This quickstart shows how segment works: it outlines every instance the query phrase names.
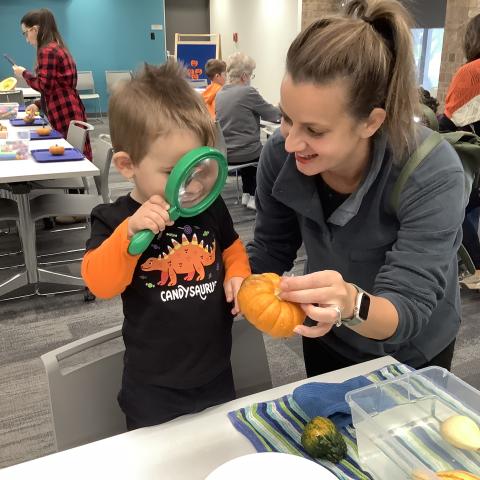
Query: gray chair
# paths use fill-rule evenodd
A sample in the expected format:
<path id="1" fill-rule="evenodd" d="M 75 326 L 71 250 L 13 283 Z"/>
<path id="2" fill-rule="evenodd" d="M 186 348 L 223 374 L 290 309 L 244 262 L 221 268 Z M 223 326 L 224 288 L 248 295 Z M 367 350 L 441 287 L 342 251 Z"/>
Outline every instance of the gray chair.
<path id="1" fill-rule="evenodd" d="M 132 77 L 132 72 L 128 70 L 120 70 L 114 71 L 108 70 L 110 71 L 105 71 L 106 80 L 107 94 L 111 95 L 117 83 L 130 80 Z"/>
<path id="2" fill-rule="evenodd" d="M 77 71 L 77 83 L 76 88 L 79 93 L 80 99 L 84 101 L 96 100 L 98 118 L 96 120 L 103 124 L 102 116 L 100 99 L 100 95 L 96 92 L 95 87 L 93 75 L 92 71 Z"/>
<path id="3" fill-rule="evenodd" d="M 120 389 L 123 366 L 124 345 L 120 340 L 122 327 L 118 325 L 56 349 L 41 356 L 45 369 L 48 381 L 51 411 L 53 419 L 56 449 L 60 451 L 120 433 L 125 431 L 125 419 L 117 403 L 117 395 Z M 271 381 L 262 333 L 242 319 L 234 322 L 233 329 L 232 365 L 236 391 L 238 397 L 271 388 Z M 102 351 L 100 358 L 83 362 L 80 366 L 70 367 L 68 371 L 62 371 L 58 361 L 67 359 L 75 354 L 85 354 L 94 347 Z M 108 342 L 116 341 L 115 344 L 108 346 Z"/>
<path id="4" fill-rule="evenodd" d="M 106 134 L 101 134 L 99 137 L 99 141 L 96 146 L 95 156 L 94 154 L 93 162 L 100 171 L 100 175 L 93 178 L 98 192 L 102 197 L 104 203 L 110 203 L 111 201 L 109 186 L 109 174 L 111 162 L 113 154 L 113 149 L 110 140 L 110 136 Z"/>
<path id="5" fill-rule="evenodd" d="M 239 180 L 239 171 L 243 168 L 251 166 L 258 166 L 258 161 L 244 164 L 234 165 L 236 164 L 228 165 L 228 173 L 234 173 L 236 181 L 236 200 L 235 205 L 240 203 L 241 192 Z M 227 159 L 227 147 L 223 132 L 220 126 L 218 121 L 215 122 L 216 138 L 216 142 L 215 147 L 223 153 Z"/>
<path id="6" fill-rule="evenodd" d="M 19 105 L 24 105 L 24 101 L 23 92 L 20 90 L 14 90 L 16 89 L 6 92 L 0 92 L 0 103 L 19 103 Z"/>

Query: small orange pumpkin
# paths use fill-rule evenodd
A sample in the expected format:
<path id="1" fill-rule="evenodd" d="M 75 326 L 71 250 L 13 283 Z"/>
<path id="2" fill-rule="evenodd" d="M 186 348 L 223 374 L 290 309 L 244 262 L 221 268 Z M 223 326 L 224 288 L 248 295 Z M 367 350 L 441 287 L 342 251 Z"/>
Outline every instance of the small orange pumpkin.
<path id="1" fill-rule="evenodd" d="M 55 145 L 49 147 L 49 152 L 53 155 L 63 155 L 65 150 L 63 146 Z"/>
<path id="2" fill-rule="evenodd" d="M 46 136 L 50 134 L 52 130 L 51 127 L 45 126 L 44 127 L 40 127 L 36 129 L 36 133 L 40 136 Z"/>
<path id="3" fill-rule="evenodd" d="M 264 273 L 251 275 L 245 279 L 238 293 L 238 302 L 241 311 L 250 323 L 263 332 L 275 337 L 287 337 L 293 335 L 293 330 L 297 325 L 301 325 L 305 318 L 305 313 L 298 304 L 281 300 L 278 296 L 281 277 L 274 273 Z"/>

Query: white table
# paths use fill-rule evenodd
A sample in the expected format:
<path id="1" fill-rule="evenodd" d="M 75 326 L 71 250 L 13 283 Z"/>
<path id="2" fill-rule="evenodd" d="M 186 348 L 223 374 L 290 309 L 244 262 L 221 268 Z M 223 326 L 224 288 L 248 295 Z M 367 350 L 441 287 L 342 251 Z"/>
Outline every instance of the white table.
<path id="1" fill-rule="evenodd" d="M 271 135 L 280 127 L 279 123 L 272 122 L 261 119 L 260 122 L 260 127 L 266 132 L 267 136 L 267 138 Z"/>
<path id="2" fill-rule="evenodd" d="M 32 284 L 36 286 L 35 293 L 38 293 L 38 282 L 46 282 L 55 284 L 84 286 L 83 280 L 79 277 L 57 273 L 38 268 L 36 244 L 35 226 L 31 216 L 29 192 L 31 188 L 27 182 L 54 179 L 96 176 L 100 173 L 97 167 L 87 159 L 69 162 L 60 162 L 38 163 L 31 156 L 25 160 L 8 160 L 0 161 L 0 184 L 8 184 L 12 191 L 12 198 L 17 202 L 19 215 L 18 226 L 25 259 L 25 271 L 17 274 L 0 284 L 0 295 L 5 295 L 23 286 Z M 58 144 L 67 147 L 72 147 L 65 139 L 30 141 L 30 150 L 41 148 L 47 148 L 53 144 Z M 9 121 L 0 121 L 8 130 L 22 127 L 12 127 Z M 23 112 L 17 116 L 23 119 Z M 39 127 L 27 127 L 32 130 Z"/>
<path id="3" fill-rule="evenodd" d="M 40 92 L 33 89 L 34 88 L 26 87 L 16 87 L 16 90 L 21 90 L 25 99 L 29 99 L 41 97 L 41 93 Z"/>
<path id="4" fill-rule="evenodd" d="M 367 373 L 390 364 L 397 363 L 392 357 L 385 357 L 340 370 L 247 396 L 219 406 L 213 407 L 201 413 L 182 417 L 162 425 L 139 429 L 4 469 L 0 471 L 0 480 L 24 480 L 30 478 L 54 480 L 76 479 L 83 480 L 89 478 L 123 480 L 190 480 L 203 479 L 218 466 L 233 458 L 256 452 L 250 442 L 232 426 L 227 416 L 228 412 L 257 402 L 275 399 L 292 392 L 296 386 L 313 380 L 331 382 L 342 382 L 350 378 Z"/>

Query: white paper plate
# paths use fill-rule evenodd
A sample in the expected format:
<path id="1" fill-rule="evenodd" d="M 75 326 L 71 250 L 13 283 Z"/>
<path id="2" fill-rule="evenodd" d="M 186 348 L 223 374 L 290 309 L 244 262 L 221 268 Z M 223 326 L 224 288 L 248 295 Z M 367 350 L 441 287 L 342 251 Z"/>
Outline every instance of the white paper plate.
<path id="1" fill-rule="evenodd" d="M 251 454 L 239 457 L 229 461 L 219 467 L 209 474 L 205 480 L 242 480 L 260 478 L 275 478 L 275 480 L 292 480 L 292 478 L 314 478 L 317 480 L 337 480 L 336 476 L 322 466 L 314 462 L 303 457 L 288 454 L 272 452 L 265 452 L 263 453 Z"/>

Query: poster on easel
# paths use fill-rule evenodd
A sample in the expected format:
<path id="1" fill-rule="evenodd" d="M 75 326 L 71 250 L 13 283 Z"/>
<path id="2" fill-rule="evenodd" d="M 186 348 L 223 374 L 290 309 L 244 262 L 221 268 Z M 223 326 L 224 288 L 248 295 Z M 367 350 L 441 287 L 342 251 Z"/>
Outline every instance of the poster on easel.
<path id="1" fill-rule="evenodd" d="M 184 64 L 192 81 L 207 82 L 207 78 L 204 67 L 208 60 L 214 58 L 219 58 L 220 50 L 220 38 L 219 34 L 181 34 L 175 33 L 175 58 Z"/>

